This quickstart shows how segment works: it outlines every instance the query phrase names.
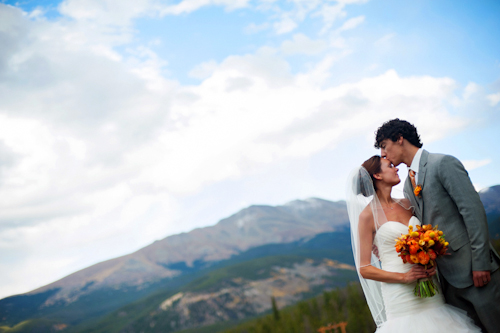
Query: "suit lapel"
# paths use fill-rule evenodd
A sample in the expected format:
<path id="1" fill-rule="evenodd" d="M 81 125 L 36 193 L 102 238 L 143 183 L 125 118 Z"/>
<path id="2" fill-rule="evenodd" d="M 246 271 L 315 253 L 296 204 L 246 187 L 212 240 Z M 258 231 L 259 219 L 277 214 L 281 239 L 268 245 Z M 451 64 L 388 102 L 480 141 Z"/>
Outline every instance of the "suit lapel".
<path id="1" fill-rule="evenodd" d="M 419 165 L 419 169 L 418 180 L 417 185 L 421 185 L 423 189 L 423 186 L 425 181 L 425 177 L 427 169 L 428 154 L 430 154 L 425 150 L 423 150 L 422 153 Z"/>
<path id="2" fill-rule="evenodd" d="M 421 156 L 419 164 L 418 178 L 417 185 L 418 185 L 422 186 L 422 190 L 425 180 L 425 179 L 427 168 L 428 155 L 429 153 L 425 150 L 423 150 Z M 423 219 L 423 195 L 422 191 L 420 196 L 416 196 L 414 195 L 420 214 L 420 215 Z M 423 220 L 422 223 L 424 223 Z"/>
<path id="3" fill-rule="evenodd" d="M 413 187 L 411 183 L 411 180 L 408 175 L 405 184 L 405 192 L 408 193 L 408 198 L 410 201 L 411 205 L 415 207 L 415 212 L 418 218 L 421 219 L 421 212 L 422 212 L 421 208 L 421 204 L 418 200 L 414 193 L 414 191 Z"/>

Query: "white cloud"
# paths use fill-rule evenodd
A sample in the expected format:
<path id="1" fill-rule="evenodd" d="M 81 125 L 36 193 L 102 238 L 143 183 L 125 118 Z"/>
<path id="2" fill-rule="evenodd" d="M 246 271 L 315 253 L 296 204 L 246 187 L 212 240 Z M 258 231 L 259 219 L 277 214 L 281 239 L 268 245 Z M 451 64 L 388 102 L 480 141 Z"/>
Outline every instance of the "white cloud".
<path id="1" fill-rule="evenodd" d="M 338 3 L 345 4 L 361 4 L 366 3 L 370 0 L 337 0 Z"/>
<path id="2" fill-rule="evenodd" d="M 295 34 L 292 40 L 288 40 L 283 42 L 281 46 L 281 50 L 286 54 L 307 54 L 311 55 L 320 53 L 324 50 L 326 46 L 326 42 L 322 40 L 312 40 L 303 34 Z"/>
<path id="3" fill-rule="evenodd" d="M 116 0 L 105 0 L 101 1 L 95 0 L 64 0 L 59 6 L 60 13 L 75 20 L 82 22 L 90 22 L 101 25 L 109 25 L 123 27 L 129 26 L 134 19 L 145 16 L 159 16 L 188 14 L 208 6 L 220 6 L 229 11 L 236 9 L 247 7 L 250 1 L 248 0 L 183 0 L 174 5 L 166 4 L 158 0 L 140 0 L 134 1 L 126 0 L 122 1 Z"/>
<path id="4" fill-rule="evenodd" d="M 156 143 L 143 150 L 128 155 L 129 163 L 141 160 L 143 171 L 137 181 L 141 183 L 151 183 L 174 192 L 191 193 L 206 185 L 226 179 L 242 178 L 265 165 L 289 158 L 307 157 L 327 147 L 333 147 L 349 137 L 365 131 L 369 134 L 385 119 L 401 116 L 401 110 L 405 110 L 404 116 L 415 122 L 428 142 L 440 138 L 450 130 L 465 126 L 465 120 L 451 116 L 444 106 L 447 100 L 453 98 L 454 81 L 447 78 L 418 77 L 400 78 L 395 71 L 389 71 L 380 76 L 336 87 L 322 87 L 325 78 L 314 79 L 320 72 L 323 76 L 332 64 L 327 60 L 322 70 L 314 70 L 294 76 L 290 75 L 286 62 L 272 54 L 260 54 L 240 57 L 229 57 L 214 70 L 212 75 L 197 86 L 184 88 L 184 93 L 199 97 L 188 104 L 172 103 L 172 117 L 179 120 L 176 130 L 163 132 Z M 245 89 L 227 89 L 236 78 L 240 83 L 245 79 Z"/>
<path id="5" fill-rule="evenodd" d="M 216 68 L 217 67 L 217 63 L 213 60 L 205 62 L 204 62 L 198 65 L 189 72 L 189 76 L 194 78 L 203 79 L 204 79 L 210 76 Z"/>
<path id="6" fill-rule="evenodd" d="M 175 5 L 168 6 L 161 11 L 161 15 L 170 14 L 179 14 L 192 12 L 204 6 L 213 5 L 220 5 L 230 9 L 252 6 L 258 11 L 268 14 L 269 21 L 258 24 L 254 23 L 249 24 L 245 29 L 245 33 L 252 34 L 265 30 L 272 26 L 275 33 L 279 35 L 289 33 L 298 28 L 300 24 L 309 17 L 314 18 L 320 17 L 323 21 L 323 26 L 320 32 L 320 35 L 328 32 L 333 26 L 335 22 L 347 15 L 345 8 L 348 5 L 364 3 L 368 1 L 338 1 L 333 5 L 327 4 L 319 0 L 293 0 L 287 1 L 286 5 L 277 1 L 261 0 L 250 4 L 250 1 L 242 0 L 235 2 L 228 0 L 221 0 L 217 1 L 209 0 L 185 0 Z M 360 16 L 347 21 L 337 33 L 346 30 L 352 29 L 363 21 L 364 17 Z M 232 7 L 227 4 L 232 3 Z"/>
<path id="7" fill-rule="evenodd" d="M 490 103 L 490 105 L 494 107 L 495 106 L 500 102 L 500 92 L 498 93 L 490 94 L 486 96 Z"/>
<path id="8" fill-rule="evenodd" d="M 338 30 L 339 31 L 343 31 L 350 30 L 355 28 L 364 22 L 365 18 L 364 16 L 357 16 L 346 21 Z"/>
<path id="9" fill-rule="evenodd" d="M 347 15 L 345 8 L 348 5 L 367 2 L 368 1 L 337 1 L 335 4 L 331 5 L 319 0 L 292 0 L 288 2 L 287 6 L 280 6 L 279 2 L 275 1 L 271 1 L 261 0 L 256 7 L 257 10 L 274 13 L 272 17 L 274 31 L 278 34 L 284 34 L 293 31 L 308 17 L 314 18 L 318 17 L 323 20 L 323 26 L 320 32 L 320 35 L 327 33 L 333 27 L 334 23 L 343 18 Z M 357 17 L 347 21 L 339 32 L 353 28 L 361 23 L 365 17 Z M 257 25 L 253 24 L 246 28 L 252 31 L 267 28 L 267 24 Z"/>
<path id="10" fill-rule="evenodd" d="M 463 161 L 463 164 L 466 170 L 470 171 L 481 167 L 487 165 L 491 163 L 493 161 L 490 159 L 484 159 L 482 160 L 467 160 Z"/>
<path id="11" fill-rule="evenodd" d="M 269 29 L 270 26 L 269 23 L 265 22 L 261 24 L 250 23 L 245 29 L 245 33 L 249 34 L 253 34 Z"/>
<path id="12" fill-rule="evenodd" d="M 465 88 L 464 91 L 463 95 L 463 99 L 467 100 L 476 93 L 478 92 L 480 87 L 476 83 L 472 82 L 469 82 Z"/>
<path id="13" fill-rule="evenodd" d="M 335 22 L 339 19 L 344 17 L 348 14 L 343 10 L 346 4 L 339 3 L 335 5 L 330 5 L 324 4 L 317 12 L 313 13 L 313 16 L 317 16 L 322 17 L 324 26 L 320 32 L 320 34 L 323 34 L 330 30 Z"/>
<path id="14" fill-rule="evenodd" d="M 290 32 L 294 30 L 298 25 L 292 18 L 287 15 L 284 15 L 281 20 L 273 24 L 275 30 L 277 34 L 282 34 Z"/>
<path id="15" fill-rule="evenodd" d="M 329 40 L 329 45 L 334 48 L 341 49 L 348 49 L 348 45 L 345 39 L 337 34 L 332 34 L 332 35 Z"/>
<path id="16" fill-rule="evenodd" d="M 131 20 L 141 16 L 154 14 L 159 8 L 159 2 L 152 0 L 91 0 L 64 0 L 59 6 L 60 13 L 66 16 L 74 19 L 78 21 L 93 22 L 100 24 L 107 24 L 119 26 L 126 26 L 131 24 Z"/>
<path id="17" fill-rule="evenodd" d="M 51 22 L 40 19 L 31 20 L 16 8 L 0 4 L 0 26 L 6 47 L 0 50 L 0 140 L 2 155 L 0 190 L 0 249 L 9 253 L 9 259 L 3 259 L 1 265 L 9 265 L 12 273 L 8 284 L 2 280 L 2 294 L 25 291 L 101 260 L 124 253 L 148 244 L 159 235 L 166 234 L 173 225 L 159 223 L 143 228 L 144 221 L 165 221 L 164 215 L 175 219 L 175 202 L 168 193 L 159 193 L 128 185 L 128 181 L 138 173 L 137 166 L 123 164 L 126 154 L 151 141 L 157 130 L 164 127 L 168 118 L 170 96 L 175 94 L 176 84 L 166 80 L 160 75 L 163 62 L 150 50 L 140 47 L 128 56 L 118 55 L 112 48 L 128 41 L 128 33 L 116 35 L 103 28 L 82 28 L 86 24 L 62 19 Z M 47 258 L 53 258 L 55 265 L 52 274 L 37 280 L 24 281 L 22 276 L 33 276 L 29 271 L 33 262 L 42 262 Z M 107 249 L 100 252 L 95 252 L 94 247 Z M 17 280 L 27 283 L 15 286 Z"/>
<path id="18" fill-rule="evenodd" d="M 161 15 L 172 15 L 187 14 L 209 5 L 224 6 L 228 10 L 233 10 L 238 8 L 242 8 L 247 6 L 250 0 L 183 0 L 177 4 L 168 6 L 161 10 Z"/>
<path id="19" fill-rule="evenodd" d="M 387 34 L 375 41 L 374 44 L 376 46 L 387 46 L 387 43 L 395 38 L 396 34 L 394 33 L 391 33 Z"/>

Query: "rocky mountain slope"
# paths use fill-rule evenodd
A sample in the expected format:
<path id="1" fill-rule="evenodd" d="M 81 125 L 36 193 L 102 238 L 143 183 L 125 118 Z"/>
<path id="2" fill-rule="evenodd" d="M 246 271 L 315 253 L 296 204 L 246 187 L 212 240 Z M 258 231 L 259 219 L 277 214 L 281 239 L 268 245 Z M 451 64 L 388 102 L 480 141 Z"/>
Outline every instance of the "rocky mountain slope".
<path id="1" fill-rule="evenodd" d="M 330 232 L 349 224 L 344 202 L 331 202 L 319 199 L 309 199 L 305 201 L 298 200 L 279 207 L 263 206 L 251 206 L 221 221 L 213 226 L 196 229 L 190 232 L 171 236 L 156 242 L 134 253 L 94 265 L 48 285 L 33 291 L 29 294 L 35 294 L 55 289 L 60 289 L 46 301 L 45 305 L 50 306 L 60 301 L 72 303 L 82 295 L 104 287 L 139 286 L 179 275 L 189 269 L 206 267 L 212 263 L 227 259 L 253 247 L 271 243 L 287 243 L 325 232 Z"/>
<path id="2" fill-rule="evenodd" d="M 255 269 L 254 275 L 237 266 L 228 270 L 240 272 L 229 279 L 221 277 L 212 281 L 200 289 L 197 281 L 179 292 L 165 297 L 154 297 L 146 299 L 132 306 L 126 307 L 115 312 L 99 323 L 95 323 L 95 332 L 160 332 L 167 333 L 190 328 L 192 329 L 223 322 L 241 320 L 267 312 L 272 308 L 271 297 L 274 297 L 279 308 L 285 307 L 324 290 L 337 286 L 343 286 L 348 281 L 352 281 L 356 275 L 355 268 L 350 265 L 340 263 L 329 259 L 317 260 L 286 256 L 272 258 L 276 260 L 254 260 L 245 264 Z"/>

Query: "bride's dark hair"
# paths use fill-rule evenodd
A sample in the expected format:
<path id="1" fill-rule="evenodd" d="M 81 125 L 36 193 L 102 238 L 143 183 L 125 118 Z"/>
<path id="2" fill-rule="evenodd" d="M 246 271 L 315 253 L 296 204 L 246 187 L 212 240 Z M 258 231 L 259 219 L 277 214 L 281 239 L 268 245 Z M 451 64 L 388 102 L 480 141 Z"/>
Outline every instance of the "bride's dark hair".
<path id="1" fill-rule="evenodd" d="M 381 171 L 381 158 L 379 155 L 375 155 L 366 160 L 362 165 L 362 167 L 364 167 L 370 176 L 373 184 L 373 187 L 376 191 L 376 188 L 374 174 L 382 172 Z M 371 191 L 363 186 L 362 187 L 363 182 L 360 182 L 360 189 L 359 189 L 361 194 L 368 197 L 368 196 L 372 195 Z"/>

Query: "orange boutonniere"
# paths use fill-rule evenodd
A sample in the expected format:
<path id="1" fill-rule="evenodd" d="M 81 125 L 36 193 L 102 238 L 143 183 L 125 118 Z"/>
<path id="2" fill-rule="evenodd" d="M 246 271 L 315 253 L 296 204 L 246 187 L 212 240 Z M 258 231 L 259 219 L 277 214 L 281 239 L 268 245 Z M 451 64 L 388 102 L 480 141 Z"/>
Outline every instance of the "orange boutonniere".
<path id="1" fill-rule="evenodd" d="M 421 185 L 417 185 L 414 190 L 414 192 L 415 196 L 420 197 L 421 195 L 422 187 Z"/>

